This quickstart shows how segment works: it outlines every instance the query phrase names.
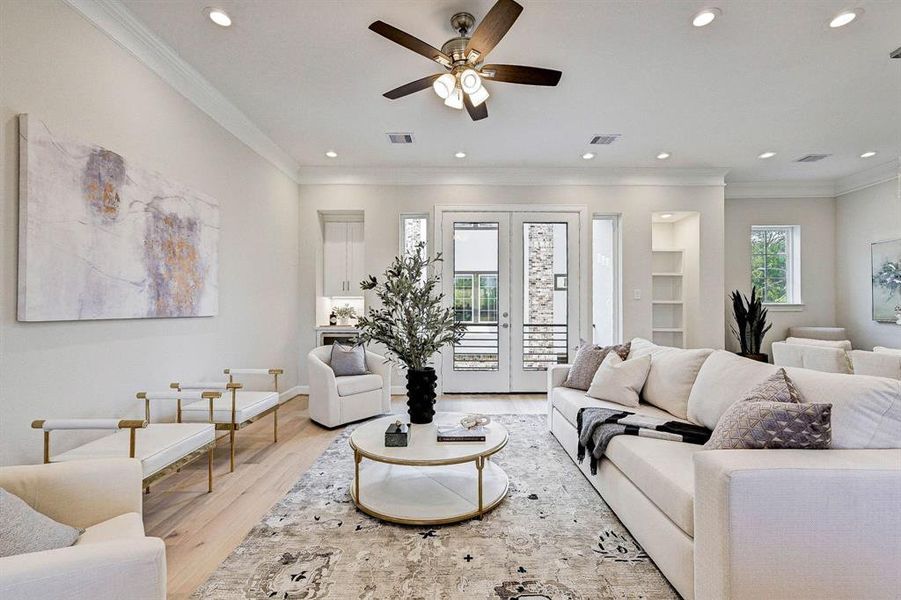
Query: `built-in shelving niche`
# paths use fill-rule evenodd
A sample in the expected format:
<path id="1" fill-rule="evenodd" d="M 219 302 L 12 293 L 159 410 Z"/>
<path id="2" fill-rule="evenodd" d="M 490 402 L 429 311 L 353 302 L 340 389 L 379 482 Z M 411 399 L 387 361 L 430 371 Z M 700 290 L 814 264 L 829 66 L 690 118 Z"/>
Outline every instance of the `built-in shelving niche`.
<path id="1" fill-rule="evenodd" d="M 696 309 L 698 280 L 698 248 L 699 234 L 697 213 L 674 212 L 670 213 L 654 213 L 652 220 L 652 324 L 652 341 L 659 345 L 683 348 L 690 346 L 690 340 L 687 313 L 688 308 Z"/>

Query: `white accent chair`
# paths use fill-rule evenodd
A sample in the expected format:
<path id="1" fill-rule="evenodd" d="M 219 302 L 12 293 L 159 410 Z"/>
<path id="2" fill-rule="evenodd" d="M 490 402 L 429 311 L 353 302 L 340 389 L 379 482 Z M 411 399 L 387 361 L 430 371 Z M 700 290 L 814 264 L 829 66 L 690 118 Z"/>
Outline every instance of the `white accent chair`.
<path id="1" fill-rule="evenodd" d="M 331 346 L 320 346 L 312 350 L 307 357 L 307 362 L 309 381 L 309 408 L 310 418 L 321 425 L 329 428 L 391 412 L 391 367 L 383 357 L 370 351 L 366 350 L 366 363 L 369 373 L 364 375 L 337 377 L 330 366 Z"/>
<path id="2" fill-rule="evenodd" d="M 19 466 L 0 468 L 0 486 L 20 498 L 36 510 L 59 522 L 86 530 L 73 546 L 0 558 L 0 599 L 21 600 L 35 598 L 64 598 L 71 600 L 162 600 L 166 598 L 166 562 L 165 545 L 161 539 L 145 536 L 142 518 L 142 466 L 139 461 L 124 458 L 43 465 Z"/>
<path id="3" fill-rule="evenodd" d="M 188 390 L 215 391 L 223 392 L 224 397 L 217 399 L 211 414 L 205 402 L 199 400 L 185 406 L 178 405 L 177 422 L 212 422 L 217 430 L 228 431 L 230 444 L 230 473 L 235 469 L 235 436 L 237 431 L 271 413 L 273 414 L 273 444 L 278 442 L 278 411 L 280 404 L 280 396 L 278 390 L 278 378 L 284 371 L 279 368 L 262 369 L 258 368 L 226 368 L 223 373 L 228 376 L 228 381 L 216 382 L 172 382 L 170 388 L 182 391 Z M 274 377 L 273 391 L 252 391 L 243 389 L 243 384 L 234 381 L 235 375 L 265 375 Z"/>
<path id="4" fill-rule="evenodd" d="M 847 353 L 850 349 L 850 343 L 845 347 L 831 347 L 793 342 L 798 338 L 790 338 L 785 341 L 772 343 L 771 350 L 773 357 L 773 362 L 776 366 L 802 368 L 824 372 L 849 374 L 853 371 Z"/>

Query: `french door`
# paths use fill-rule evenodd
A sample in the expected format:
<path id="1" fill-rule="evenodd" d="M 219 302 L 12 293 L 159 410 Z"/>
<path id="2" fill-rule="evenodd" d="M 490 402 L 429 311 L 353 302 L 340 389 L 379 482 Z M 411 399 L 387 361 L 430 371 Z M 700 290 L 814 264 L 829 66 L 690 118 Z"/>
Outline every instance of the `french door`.
<path id="1" fill-rule="evenodd" d="M 546 370 L 549 365 L 568 362 L 570 347 L 578 340 L 580 235 L 579 214 L 572 212 L 466 212 L 446 211 L 441 213 L 442 283 L 445 296 L 453 306 L 456 320 L 466 325 L 466 334 L 460 343 L 442 353 L 442 387 L 445 392 L 494 393 L 543 391 L 546 386 Z"/>

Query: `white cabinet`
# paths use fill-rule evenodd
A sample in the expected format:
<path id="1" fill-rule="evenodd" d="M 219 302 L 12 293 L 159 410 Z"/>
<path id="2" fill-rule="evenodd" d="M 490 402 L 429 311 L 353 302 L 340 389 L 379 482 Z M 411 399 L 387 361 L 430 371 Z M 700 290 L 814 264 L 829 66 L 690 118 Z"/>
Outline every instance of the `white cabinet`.
<path id="1" fill-rule="evenodd" d="M 358 285 L 365 276 L 364 261 L 365 254 L 362 221 L 326 221 L 324 225 L 324 296 L 330 297 L 351 296 L 362 296 L 363 292 Z"/>

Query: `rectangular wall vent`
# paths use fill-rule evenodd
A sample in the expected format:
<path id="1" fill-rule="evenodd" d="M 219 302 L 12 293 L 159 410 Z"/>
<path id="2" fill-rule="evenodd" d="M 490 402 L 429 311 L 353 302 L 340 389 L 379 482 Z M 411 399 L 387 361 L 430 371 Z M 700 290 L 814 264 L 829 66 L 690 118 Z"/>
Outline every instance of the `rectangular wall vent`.
<path id="1" fill-rule="evenodd" d="M 799 158 L 794 162 L 800 162 L 805 163 L 816 162 L 824 159 L 830 156 L 830 154 L 809 154 Z"/>
<path id="2" fill-rule="evenodd" d="M 621 137 L 621 134 L 595 134 L 590 140 L 589 144 L 594 145 L 609 145 L 615 142 L 619 138 Z"/>
<path id="3" fill-rule="evenodd" d="M 412 133 L 397 132 L 393 133 L 386 133 L 390 144 L 412 144 L 414 140 Z"/>

